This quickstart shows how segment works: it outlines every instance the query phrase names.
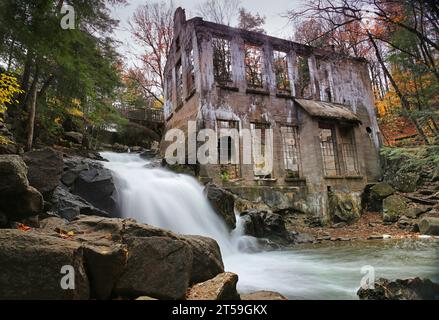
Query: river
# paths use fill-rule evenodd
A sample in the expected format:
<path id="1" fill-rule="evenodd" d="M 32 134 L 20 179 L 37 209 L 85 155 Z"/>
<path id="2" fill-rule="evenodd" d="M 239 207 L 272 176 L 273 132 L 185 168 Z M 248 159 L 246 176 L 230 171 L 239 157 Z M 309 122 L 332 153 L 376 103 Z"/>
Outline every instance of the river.
<path id="1" fill-rule="evenodd" d="M 242 235 L 241 222 L 238 217 L 238 227 L 230 235 L 224 223 L 215 213 L 203 195 L 203 187 L 192 177 L 176 174 L 160 168 L 152 168 L 147 160 L 143 159 L 137 154 L 119 154 L 103 151 L 102 156 L 110 161 L 103 164 L 113 172 L 118 193 L 119 210 L 122 216 L 179 233 L 203 235 L 216 239 L 221 248 L 226 271 L 236 272 L 239 276 L 238 289 L 241 294 L 261 290 L 277 291 L 291 299 L 357 299 L 356 292 L 364 275 L 361 271 L 364 266 L 372 266 L 376 278 L 384 277 L 390 279 L 413 277 L 425 277 L 439 283 L 439 241 L 434 239 L 337 242 L 315 245 L 302 245 L 290 250 L 264 252 L 257 249 L 256 239 Z"/>

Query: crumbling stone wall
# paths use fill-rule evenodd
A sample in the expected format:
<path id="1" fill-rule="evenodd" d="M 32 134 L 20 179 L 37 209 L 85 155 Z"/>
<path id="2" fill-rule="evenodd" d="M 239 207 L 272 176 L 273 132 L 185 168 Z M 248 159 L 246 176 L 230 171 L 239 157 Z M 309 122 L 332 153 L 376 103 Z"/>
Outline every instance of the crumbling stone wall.
<path id="1" fill-rule="evenodd" d="M 186 21 L 184 10 L 178 8 L 175 15 L 175 38 L 166 68 L 167 81 L 166 88 L 165 116 L 167 129 L 177 128 L 187 130 L 187 120 L 196 120 L 198 130 L 205 128 L 216 129 L 219 121 L 235 121 L 241 129 L 250 129 L 252 123 L 265 123 L 273 130 L 273 169 L 269 179 L 256 179 L 253 164 L 239 164 L 237 168 L 238 176 L 234 181 L 224 181 L 224 165 L 211 165 L 201 166 L 199 171 L 203 179 L 232 188 L 237 186 L 252 188 L 259 186 L 277 188 L 296 187 L 298 195 L 304 199 L 310 212 L 328 220 L 331 216 L 328 212 L 328 190 L 359 194 L 367 183 L 375 180 L 381 175 L 377 151 L 380 145 L 380 135 L 376 119 L 371 86 L 366 61 L 345 56 L 285 40 L 204 21 L 200 17 Z M 359 173 L 352 177 L 341 173 L 335 177 L 325 177 L 319 133 L 321 122 L 333 124 L 335 136 L 338 140 L 342 127 L 352 128 Z M 309 72 L 307 84 L 308 99 L 341 105 L 352 113 L 357 120 L 312 115 L 297 102 L 299 77 L 298 55 L 305 61 Z M 284 148 L 281 131 L 282 126 L 292 126 L 297 128 L 300 155 L 299 176 L 292 179 L 287 174 L 284 158 Z M 231 70 L 230 81 L 215 80 L 213 38 L 226 39 L 230 45 Z M 245 51 L 248 45 L 260 47 L 262 62 L 261 67 L 262 87 L 251 87 L 246 74 L 246 58 Z M 287 71 L 290 87 L 288 91 L 278 89 L 273 62 L 273 51 L 286 52 Z M 188 90 L 187 73 L 192 63 L 195 74 L 195 91 Z M 182 63 L 182 97 L 178 98 L 179 87 L 178 79 L 180 71 L 175 69 Z M 188 48 L 192 49 L 193 63 L 188 57 Z M 162 145 L 162 152 L 169 143 L 164 141 Z M 241 140 L 240 151 L 241 156 L 244 151 Z"/>

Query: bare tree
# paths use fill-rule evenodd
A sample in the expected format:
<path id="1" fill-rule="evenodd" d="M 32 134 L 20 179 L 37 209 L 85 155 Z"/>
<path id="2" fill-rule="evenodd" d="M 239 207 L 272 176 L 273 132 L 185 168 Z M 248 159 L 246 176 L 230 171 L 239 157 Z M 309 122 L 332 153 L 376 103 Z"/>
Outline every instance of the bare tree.
<path id="1" fill-rule="evenodd" d="M 265 23 L 266 19 L 266 17 L 265 16 L 261 16 L 259 13 L 253 14 L 245 9 L 246 8 L 240 8 L 239 11 L 239 22 L 238 27 L 245 30 L 257 32 L 261 33 L 265 33 L 265 31 L 263 27 Z"/>
<path id="2" fill-rule="evenodd" d="M 289 15 L 291 19 L 318 19 L 328 26 L 318 38 L 327 36 L 344 29 L 348 28 L 356 34 L 357 38 L 367 42 L 373 53 L 375 60 L 380 66 L 386 79 L 390 82 L 401 103 L 401 108 L 407 112 L 422 139 L 428 145 L 429 141 L 422 126 L 412 112 L 412 104 L 393 76 L 386 61 L 385 51 L 381 49 L 381 43 L 390 48 L 403 52 L 401 48 L 388 37 L 394 29 L 403 30 L 413 34 L 422 50 L 424 57 L 419 56 L 418 60 L 431 70 L 433 74 L 437 74 L 436 66 L 433 59 L 428 58 L 434 56 L 431 52 L 437 53 L 438 46 L 437 37 L 437 22 L 434 18 L 434 14 L 426 15 L 426 1 L 413 2 L 406 0 L 399 1 L 389 0 L 308 0 L 303 9 L 290 11 Z M 416 53 L 404 52 L 416 58 Z M 407 13 L 407 8 L 411 9 L 412 13 Z M 408 14 L 412 19 L 404 19 Z M 430 9 L 435 9 L 437 5 L 433 5 Z"/>
<path id="3" fill-rule="evenodd" d="M 240 4 L 240 0 L 205 0 L 204 2 L 197 6 L 196 14 L 208 20 L 216 23 L 223 24 L 230 26 L 235 18 L 237 17 L 238 12 L 237 8 L 238 8 Z"/>
<path id="4" fill-rule="evenodd" d="M 163 104 L 164 89 L 165 81 L 164 71 L 166 60 L 170 50 L 173 38 L 173 19 L 175 8 L 173 1 L 163 1 L 159 2 L 153 2 L 145 4 L 139 7 L 134 14 L 130 23 L 131 32 L 134 39 L 140 47 L 144 50 L 141 54 L 137 65 L 129 70 L 127 75 L 131 80 L 136 81 L 141 89 L 145 92 L 146 98 L 150 97 Z"/>

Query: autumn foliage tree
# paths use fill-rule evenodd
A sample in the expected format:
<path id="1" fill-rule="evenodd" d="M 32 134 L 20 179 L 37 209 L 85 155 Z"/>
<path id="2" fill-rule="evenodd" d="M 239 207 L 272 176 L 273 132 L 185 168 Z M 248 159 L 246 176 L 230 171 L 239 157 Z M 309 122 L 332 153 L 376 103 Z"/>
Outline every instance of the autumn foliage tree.
<path id="1" fill-rule="evenodd" d="M 366 58 L 370 61 L 370 69 L 378 108 L 388 113 L 392 111 L 405 116 L 411 121 L 422 140 L 427 144 L 434 142 L 439 133 L 437 129 L 438 117 L 438 75 L 437 71 L 439 50 L 438 40 L 439 34 L 438 5 L 435 1 L 352 0 L 308 0 L 302 9 L 289 11 L 290 18 L 300 23 L 303 32 L 297 32 L 301 36 L 308 36 L 307 42 L 314 45 L 331 47 L 340 52 Z"/>
<path id="2" fill-rule="evenodd" d="M 175 8 L 172 1 L 163 1 L 147 3 L 139 7 L 134 14 L 130 23 L 132 35 L 137 44 L 141 49 L 140 57 L 134 67 L 129 68 L 125 75 L 129 79 L 136 82 L 144 93 L 146 99 L 152 98 L 158 103 L 163 105 L 163 101 L 165 80 L 164 70 L 167 57 L 169 53 L 173 39 L 173 19 Z"/>

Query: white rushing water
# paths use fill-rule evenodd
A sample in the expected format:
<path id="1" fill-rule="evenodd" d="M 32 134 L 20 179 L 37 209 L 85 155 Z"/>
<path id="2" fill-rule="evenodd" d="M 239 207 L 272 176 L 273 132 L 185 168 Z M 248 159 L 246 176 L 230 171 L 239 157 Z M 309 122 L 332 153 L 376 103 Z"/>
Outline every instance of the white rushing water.
<path id="1" fill-rule="evenodd" d="M 136 154 L 120 154 L 105 152 L 101 155 L 110 161 L 103 164 L 113 172 L 118 192 L 118 203 L 121 214 L 125 217 L 183 234 L 193 234 L 213 237 L 220 245 L 226 270 L 239 274 L 238 290 L 243 293 L 261 290 L 277 291 L 292 299 L 354 299 L 362 277 L 361 268 L 366 265 L 375 266 L 376 277 L 384 277 L 392 279 L 419 276 L 427 277 L 439 282 L 439 248 L 436 243 L 407 241 L 399 243 L 390 242 L 344 243 L 273 252 L 257 252 L 257 244 L 254 238 L 243 235 L 242 221 L 238 218 L 237 227 L 233 232 L 229 233 L 225 224 L 215 213 L 207 201 L 203 193 L 203 187 L 192 177 L 173 173 L 160 168 L 147 167 L 148 162 Z"/>

